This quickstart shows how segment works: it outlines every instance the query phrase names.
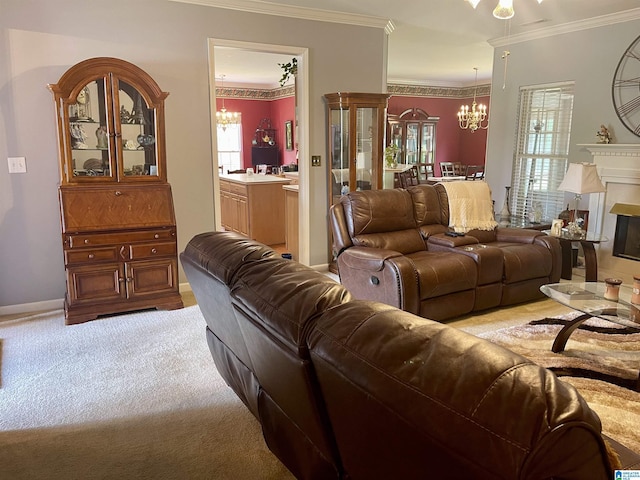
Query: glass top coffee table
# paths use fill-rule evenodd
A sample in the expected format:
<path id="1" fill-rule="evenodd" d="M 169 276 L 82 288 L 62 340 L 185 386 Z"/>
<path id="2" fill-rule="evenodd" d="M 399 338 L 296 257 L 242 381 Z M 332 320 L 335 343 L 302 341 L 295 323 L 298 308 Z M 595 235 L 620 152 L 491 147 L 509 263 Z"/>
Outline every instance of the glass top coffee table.
<path id="1" fill-rule="evenodd" d="M 629 286 L 620 285 L 618 302 L 604 298 L 605 286 L 604 282 L 585 282 L 583 283 L 559 283 L 543 285 L 540 289 L 546 296 L 566 306 L 583 313 L 564 326 L 555 338 L 552 348 L 553 352 L 558 353 L 563 351 L 570 336 L 581 324 L 591 317 L 597 317 L 613 323 L 640 331 L 640 305 L 633 305 L 630 301 L 632 290 Z M 636 386 L 636 390 L 640 391 L 640 374 Z"/>

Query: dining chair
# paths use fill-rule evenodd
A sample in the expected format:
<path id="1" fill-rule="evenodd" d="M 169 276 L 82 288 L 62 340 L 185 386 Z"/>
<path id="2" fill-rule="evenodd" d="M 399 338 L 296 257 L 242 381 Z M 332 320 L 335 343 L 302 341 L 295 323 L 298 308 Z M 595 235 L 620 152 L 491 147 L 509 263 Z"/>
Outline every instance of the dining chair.
<path id="1" fill-rule="evenodd" d="M 429 177 L 435 176 L 435 163 L 420 163 L 420 161 L 417 165 L 418 175 L 419 180 L 421 183 L 426 182 Z"/>
<path id="2" fill-rule="evenodd" d="M 441 162 L 440 164 L 441 176 L 444 177 L 452 176 L 456 176 L 455 168 L 453 162 Z"/>
<path id="3" fill-rule="evenodd" d="M 420 181 L 418 175 L 418 170 L 416 166 L 414 166 L 409 169 L 403 172 L 399 173 L 400 183 L 401 188 L 408 188 L 411 186 L 419 185 Z"/>
<path id="4" fill-rule="evenodd" d="M 467 166 L 466 164 L 462 164 L 461 162 L 454 162 L 454 168 L 455 176 L 466 176 Z"/>
<path id="5" fill-rule="evenodd" d="M 471 180 L 471 181 L 484 179 L 484 165 L 468 165 L 466 173 L 466 180 Z"/>

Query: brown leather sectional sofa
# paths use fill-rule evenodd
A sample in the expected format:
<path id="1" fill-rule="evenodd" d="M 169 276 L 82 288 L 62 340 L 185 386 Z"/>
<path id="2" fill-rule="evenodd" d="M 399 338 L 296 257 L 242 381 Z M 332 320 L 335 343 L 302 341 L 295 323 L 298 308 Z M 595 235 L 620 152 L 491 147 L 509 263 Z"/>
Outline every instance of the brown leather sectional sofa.
<path id="1" fill-rule="evenodd" d="M 333 249 L 336 256 L 341 283 L 349 289 L 356 298 L 380 301 L 418 315 L 435 320 L 443 320 L 475 311 L 541 298 L 540 285 L 559 282 L 561 271 L 561 248 L 557 239 L 534 230 L 495 227 L 491 230 L 472 229 L 463 236 L 453 237 L 445 235 L 449 230 L 449 203 L 444 184 L 414 186 L 406 189 L 356 191 L 342 196 L 340 203 L 330 207 L 330 222 L 333 235 Z"/>
<path id="2" fill-rule="evenodd" d="M 231 232 L 197 234 L 181 255 L 181 261 L 206 322 L 206 337 L 218 371 L 259 421 L 268 447 L 298 479 L 349 479 L 353 480 L 446 478 L 451 479 L 613 479 L 612 467 L 599 419 L 573 387 L 560 381 L 554 374 L 507 350 L 443 324 L 431 321 L 377 302 L 354 300 L 348 290 L 327 276 L 291 260 L 281 259 L 270 248 Z M 632 452 L 613 442 L 628 466 L 639 459 Z"/>

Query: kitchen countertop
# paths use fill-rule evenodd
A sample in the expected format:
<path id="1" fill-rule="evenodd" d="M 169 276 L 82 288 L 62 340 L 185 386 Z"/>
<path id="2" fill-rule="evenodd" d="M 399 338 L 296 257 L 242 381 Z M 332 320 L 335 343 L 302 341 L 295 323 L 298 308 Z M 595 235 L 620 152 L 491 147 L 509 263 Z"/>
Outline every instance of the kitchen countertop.
<path id="1" fill-rule="evenodd" d="M 240 174 L 220 174 L 219 178 L 222 179 L 237 183 L 246 184 L 256 184 L 279 183 L 287 184 L 292 180 L 287 178 L 286 178 L 275 175 L 268 175 L 258 174 L 248 175 L 245 173 Z"/>

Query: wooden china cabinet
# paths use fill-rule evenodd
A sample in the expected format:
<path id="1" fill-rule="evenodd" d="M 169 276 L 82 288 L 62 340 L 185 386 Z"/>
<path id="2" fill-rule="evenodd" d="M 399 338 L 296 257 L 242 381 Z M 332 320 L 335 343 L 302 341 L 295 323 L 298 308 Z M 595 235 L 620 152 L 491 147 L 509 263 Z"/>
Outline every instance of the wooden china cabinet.
<path id="1" fill-rule="evenodd" d="M 398 163 L 417 166 L 421 180 L 426 180 L 428 176 L 434 176 L 433 167 L 435 163 L 436 135 L 436 128 L 439 117 L 433 117 L 420 108 L 410 108 L 397 115 L 389 114 L 387 119 L 388 129 L 388 143 L 398 146 L 399 154 L 397 158 Z"/>
<path id="2" fill-rule="evenodd" d="M 353 190 L 383 189 L 384 160 L 385 123 L 389 94 L 338 92 L 325 94 L 328 111 L 328 174 L 329 206 L 339 202 L 342 195 Z M 330 252 L 329 265 L 330 271 L 336 271 L 334 255 Z M 332 244 L 331 237 L 328 244 Z"/>
<path id="3" fill-rule="evenodd" d="M 59 149 L 60 182 L 59 197 L 66 282 L 65 313 L 67 325 L 96 319 L 100 315 L 148 308 L 175 309 L 183 306 L 179 292 L 176 224 L 171 189 L 167 181 L 164 127 L 164 101 L 167 95 L 148 74 L 136 66 L 120 59 L 102 57 L 85 60 L 70 68 L 57 83 L 48 85 L 55 99 Z"/>

